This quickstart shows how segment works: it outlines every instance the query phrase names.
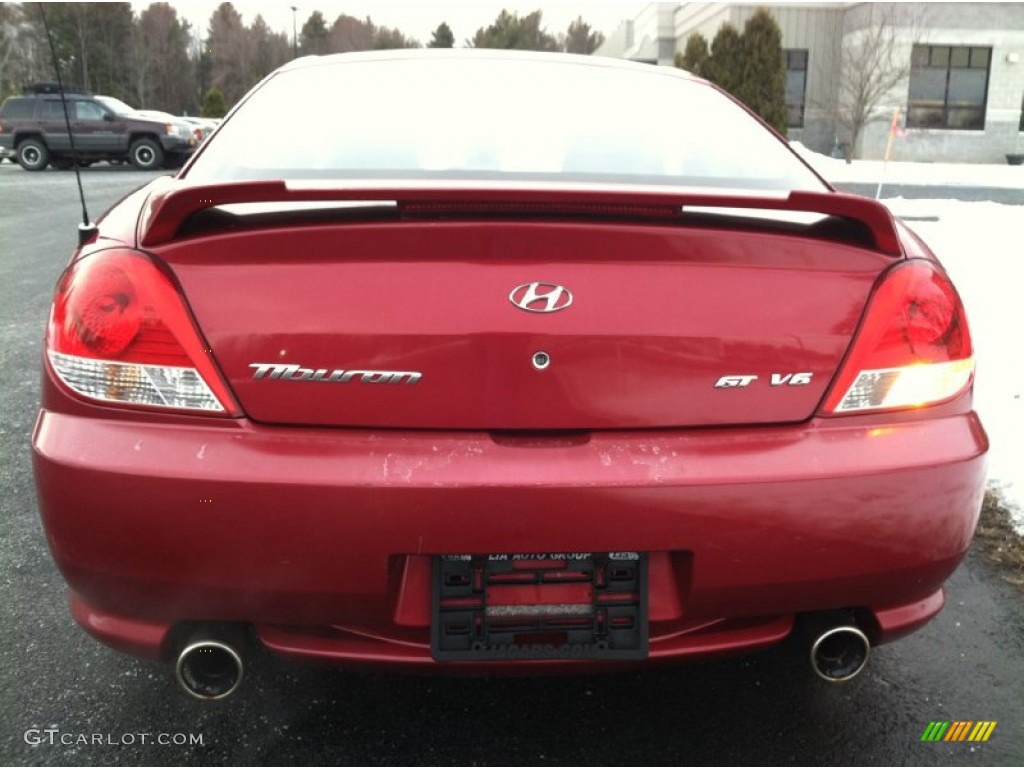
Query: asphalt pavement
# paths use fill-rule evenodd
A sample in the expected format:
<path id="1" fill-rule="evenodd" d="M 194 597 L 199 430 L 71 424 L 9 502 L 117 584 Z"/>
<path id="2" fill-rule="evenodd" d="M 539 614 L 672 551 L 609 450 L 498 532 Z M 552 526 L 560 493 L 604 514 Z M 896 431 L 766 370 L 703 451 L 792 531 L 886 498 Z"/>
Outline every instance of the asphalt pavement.
<path id="1" fill-rule="evenodd" d="M 215 705 L 196 702 L 178 690 L 167 667 L 126 657 L 95 642 L 74 624 L 67 612 L 64 585 L 49 556 L 36 508 L 28 444 L 37 409 L 41 341 L 53 287 L 73 247 L 80 214 L 73 174 L 52 171 L 30 174 L 6 163 L 0 166 L 0 439 L 1 448 L 0 539 L 0 765 L 96 765 L 547 764 L 714 765 L 755 764 L 890 765 L 1018 765 L 1024 763 L 1024 595 L 974 552 L 948 583 L 948 605 L 936 620 L 906 639 L 874 650 L 867 670 L 850 684 L 832 688 L 811 675 L 801 647 L 783 646 L 751 656 L 615 675 L 548 678 L 454 678 L 406 677 L 297 665 L 258 655 L 237 697 Z M 153 175 L 99 165 L 82 173 L 93 217 Z M 920 741 L 930 721 L 997 721 L 987 743 Z"/>

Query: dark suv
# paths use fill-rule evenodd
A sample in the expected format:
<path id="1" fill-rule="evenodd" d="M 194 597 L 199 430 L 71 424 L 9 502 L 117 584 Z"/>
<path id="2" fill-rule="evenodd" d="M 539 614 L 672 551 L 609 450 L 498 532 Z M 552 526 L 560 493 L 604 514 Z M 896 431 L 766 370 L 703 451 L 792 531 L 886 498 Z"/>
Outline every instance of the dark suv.
<path id="1" fill-rule="evenodd" d="M 180 166 L 195 149 L 197 143 L 187 125 L 147 119 L 116 99 L 67 88 L 65 93 L 71 129 L 79 162 L 85 165 L 97 160 L 128 161 L 141 170 Z M 24 95 L 7 98 L 0 107 L 0 147 L 13 151 L 18 163 L 27 170 L 36 171 L 51 165 L 57 168 L 70 168 L 74 161 L 60 94 L 56 88 L 36 86 L 25 90 Z"/>

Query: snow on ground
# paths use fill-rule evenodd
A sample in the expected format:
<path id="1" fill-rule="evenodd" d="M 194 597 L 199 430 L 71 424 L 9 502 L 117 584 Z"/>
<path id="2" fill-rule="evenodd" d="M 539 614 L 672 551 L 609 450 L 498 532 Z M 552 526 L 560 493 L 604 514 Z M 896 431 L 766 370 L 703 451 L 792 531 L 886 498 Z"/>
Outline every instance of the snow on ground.
<path id="1" fill-rule="evenodd" d="M 971 186 L 1018 189 L 1024 188 L 1024 166 L 1012 166 L 1005 164 L 939 163 L 921 163 L 892 161 L 888 163 L 878 160 L 856 160 L 850 163 L 814 152 L 798 142 L 790 142 L 791 147 L 829 181 L 835 183 L 876 183 L 880 180 L 891 183 L 932 186 Z"/>
<path id="2" fill-rule="evenodd" d="M 989 483 L 999 488 L 1010 509 L 1011 519 L 1018 533 L 1024 536 L 1024 342 L 1024 300 L 1020 299 L 1024 282 L 1024 209 L 1020 206 L 941 199 L 886 199 L 883 186 L 883 202 L 917 232 L 939 257 L 957 286 L 968 313 L 977 364 L 975 403 L 991 441 Z M 886 183 L 1024 188 L 1024 166 L 890 163 L 883 173 Z M 882 162 L 854 161 L 852 165 L 794 146 L 824 177 L 833 182 L 878 182 L 882 177 Z"/>
<path id="3" fill-rule="evenodd" d="M 937 217 L 939 221 L 909 221 L 910 225 L 930 246 L 943 263 L 957 287 L 965 304 L 974 342 L 977 367 L 975 390 L 976 406 L 991 441 L 989 482 L 999 487 L 1011 510 L 1011 517 L 1018 532 L 1024 536 L 1024 345 L 1020 342 L 1024 328 L 1024 308 L 1021 301 L 1021 285 L 1024 281 L 1024 249 L 1021 242 L 1022 207 L 986 202 L 964 202 L 945 200 L 906 200 L 898 199 L 884 201 L 896 215 L 903 217 Z"/>

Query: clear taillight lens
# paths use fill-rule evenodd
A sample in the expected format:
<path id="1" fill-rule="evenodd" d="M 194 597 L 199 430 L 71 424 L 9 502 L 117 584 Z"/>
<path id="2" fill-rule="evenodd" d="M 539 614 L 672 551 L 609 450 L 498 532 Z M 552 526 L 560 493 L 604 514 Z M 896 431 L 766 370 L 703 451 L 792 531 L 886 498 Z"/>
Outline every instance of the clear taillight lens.
<path id="1" fill-rule="evenodd" d="M 239 409 L 217 370 L 181 296 L 171 281 L 146 255 L 132 251 L 113 249 L 87 257 L 69 267 L 58 285 L 47 335 L 47 354 L 54 371 L 68 388 L 83 397 L 108 403 L 234 416 Z"/>
<path id="2" fill-rule="evenodd" d="M 974 370 L 973 350 L 963 305 L 947 276 L 930 261 L 916 259 L 901 264 L 888 271 L 875 291 L 850 351 L 824 404 L 823 412 L 839 414 L 873 410 L 914 408 L 949 400 L 962 392 L 970 385 Z"/>

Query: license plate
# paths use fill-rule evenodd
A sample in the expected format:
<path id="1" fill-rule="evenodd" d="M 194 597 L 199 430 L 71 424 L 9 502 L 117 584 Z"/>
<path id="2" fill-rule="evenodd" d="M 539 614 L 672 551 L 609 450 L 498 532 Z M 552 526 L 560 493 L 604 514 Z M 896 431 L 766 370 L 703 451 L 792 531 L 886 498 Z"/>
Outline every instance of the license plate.
<path id="1" fill-rule="evenodd" d="M 433 557 L 432 656 L 437 661 L 584 660 L 638 660 L 648 657 L 647 587 L 647 556 L 639 552 L 457 554 Z"/>

